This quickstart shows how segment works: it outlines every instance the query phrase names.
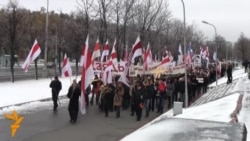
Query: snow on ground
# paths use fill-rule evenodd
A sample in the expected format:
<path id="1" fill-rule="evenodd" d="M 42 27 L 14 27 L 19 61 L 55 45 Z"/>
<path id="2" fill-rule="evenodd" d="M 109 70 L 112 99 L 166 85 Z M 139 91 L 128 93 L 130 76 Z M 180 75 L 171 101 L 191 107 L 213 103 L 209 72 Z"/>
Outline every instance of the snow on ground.
<path id="1" fill-rule="evenodd" d="M 232 75 L 233 79 L 233 80 L 244 77 L 245 76 L 247 76 L 247 73 L 245 73 L 245 70 L 240 67 L 236 67 L 235 69 L 234 67 L 234 71 Z M 219 78 L 218 77 L 217 84 L 218 85 L 225 84 L 227 81 L 227 75 L 223 76 L 225 77 Z M 216 86 L 216 82 L 215 82 L 211 84 L 210 83 L 209 87 L 215 87 Z"/>
<path id="2" fill-rule="evenodd" d="M 51 90 L 49 86 L 51 79 L 41 79 L 37 80 L 33 80 L 17 81 L 15 83 L 7 82 L 0 82 L 0 91 L 1 89 L 0 98 L 0 107 L 4 107 L 6 106 L 19 104 L 28 102 L 35 101 L 42 99 L 51 98 Z M 71 83 L 69 78 L 59 78 L 62 83 L 62 90 L 61 90 L 59 95 L 64 95 L 66 94 Z M 72 79 L 74 79 L 75 78 L 70 78 Z M 80 77 L 77 78 L 80 79 Z"/>

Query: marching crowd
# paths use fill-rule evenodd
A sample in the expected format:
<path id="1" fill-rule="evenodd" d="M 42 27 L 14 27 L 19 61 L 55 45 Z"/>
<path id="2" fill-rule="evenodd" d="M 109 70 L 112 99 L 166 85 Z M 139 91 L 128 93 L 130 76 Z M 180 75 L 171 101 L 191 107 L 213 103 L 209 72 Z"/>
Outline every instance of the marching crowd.
<path id="1" fill-rule="evenodd" d="M 155 111 L 160 114 L 162 114 L 164 110 L 164 107 L 168 109 L 172 108 L 174 101 L 178 101 L 183 102 L 183 105 L 185 105 L 185 80 L 183 75 L 173 76 L 166 76 L 162 75 L 161 78 L 156 78 L 152 75 L 145 75 L 141 76 L 139 75 L 135 78 L 131 78 L 131 86 L 129 87 L 124 84 L 116 79 L 115 78 L 113 84 L 105 84 L 96 76 L 91 85 L 86 89 L 85 94 L 85 99 L 87 107 L 95 104 L 98 105 L 99 109 L 104 112 L 105 117 L 108 117 L 110 111 L 115 111 L 117 119 L 121 116 L 121 109 L 126 110 L 130 109 L 132 116 L 136 115 L 136 120 L 140 121 L 143 113 L 145 113 L 145 117 L 149 116 L 151 112 Z M 206 92 L 209 84 L 215 81 L 216 70 L 212 68 L 208 70 L 206 69 L 198 69 L 191 71 L 189 71 L 187 80 L 188 94 L 188 104 L 190 104 L 202 94 Z M 77 120 L 77 117 L 79 109 L 79 100 L 78 100 L 81 95 L 81 81 L 77 83 L 74 79 L 72 84 L 69 88 L 67 96 L 70 100 L 69 102 L 68 109 L 70 117 L 70 122 L 74 124 Z M 56 76 L 55 79 L 51 82 L 50 86 L 52 89 L 52 97 L 54 105 L 54 111 L 58 110 L 57 109 L 57 101 L 58 95 L 61 89 L 61 83 Z M 232 66 L 233 65 L 229 64 L 226 71 L 228 76 L 228 83 L 232 83 Z M 91 98 L 89 95 L 92 93 Z"/>

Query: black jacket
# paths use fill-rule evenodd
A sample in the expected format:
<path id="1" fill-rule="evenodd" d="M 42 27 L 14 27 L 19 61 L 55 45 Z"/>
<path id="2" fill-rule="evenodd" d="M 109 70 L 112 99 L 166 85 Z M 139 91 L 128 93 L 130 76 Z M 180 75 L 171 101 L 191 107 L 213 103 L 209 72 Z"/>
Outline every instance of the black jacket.
<path id="1" fill-rule="evenodd" d="M 53 95 L 54 93 L 58 94 L 62 88 L 62 85 L 60 81 L 58 80 L 59 81 L 54 80 L 52 82 L 51 80 L 50 87 L 51 89 L 52 87 L 52 91 Z"/>
<path id="2" fill-rule="evenodd" d="M 79 108 L 79 96 L 81 96 L 81 89 L 78 87 L 76 87 L 73 91 L 73 87 L 71 85 L 68 91 L 67 97 L 70 99 L 69 104 L 69 108 L 68 106 L 69 110 L 73 109 L 78 110 Z"/>

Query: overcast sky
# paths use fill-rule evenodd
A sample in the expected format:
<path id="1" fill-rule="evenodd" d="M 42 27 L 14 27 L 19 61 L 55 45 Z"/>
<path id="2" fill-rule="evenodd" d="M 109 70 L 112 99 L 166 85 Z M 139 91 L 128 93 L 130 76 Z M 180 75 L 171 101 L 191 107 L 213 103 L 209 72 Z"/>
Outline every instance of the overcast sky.
<path id="1" fill-rule="evenodd" d="M 203 20 L 215 25 L 217 30 L 217 34 L 222 36 L 228 41 L 235 42 L 238 38 L 242 31 L 246 37 L 250 39 L 250 0 L 184 0 L 186 12 L 186 16 L 187 24 L 193 24 L 197 25 L 198 29 L 205 33 L 208 38 L 206 39 L 210 40 L 214 37 L 215 33 L 213 27 L 202 23 L 201 21 Z M 69 13 L 76 9 L 76 4 L 75 0 L 50 0 L 49 9 L 57 12 L 61 11 L 64 13 Z M 19 0 L 19 5 L 28 9 L 35 10 L 39 10 L 43 7 L 46 7 L 47 0 Z M 172 12 L 173 17 L 183 20 L 183 10 L 181 0 L 169 0 L 169 7 Z M 3 7 L 3 5 L 6 5 L 8 0 L 0 0 L 0 7 Z"/>

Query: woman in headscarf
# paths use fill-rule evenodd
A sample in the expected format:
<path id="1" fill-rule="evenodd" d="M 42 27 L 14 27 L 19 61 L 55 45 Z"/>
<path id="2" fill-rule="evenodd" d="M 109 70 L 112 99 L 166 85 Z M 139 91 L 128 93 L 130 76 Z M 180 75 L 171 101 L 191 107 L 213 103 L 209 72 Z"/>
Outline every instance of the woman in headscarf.
<path id="1" fill-rule="evenodd" d="M 69 101 L 68 109 L 70 117 L 70 121 L 68 122 L 74 123 L 76 122 L 78 114 L 79 108 L 79 97 L 81 94 L 81 90 L 79 86 L 76 81 L 77 80 L 73 80 L 73 82 L 71 86 L 69 88 L 67 96 L 70 100 Z"/>

